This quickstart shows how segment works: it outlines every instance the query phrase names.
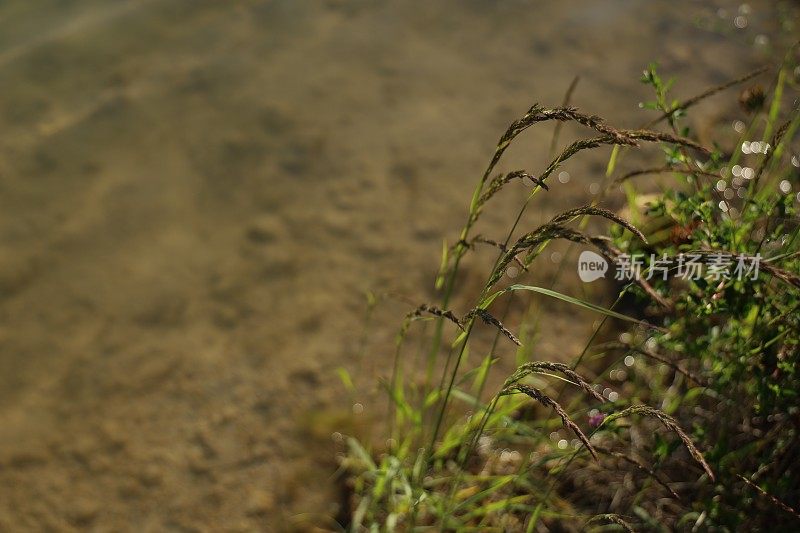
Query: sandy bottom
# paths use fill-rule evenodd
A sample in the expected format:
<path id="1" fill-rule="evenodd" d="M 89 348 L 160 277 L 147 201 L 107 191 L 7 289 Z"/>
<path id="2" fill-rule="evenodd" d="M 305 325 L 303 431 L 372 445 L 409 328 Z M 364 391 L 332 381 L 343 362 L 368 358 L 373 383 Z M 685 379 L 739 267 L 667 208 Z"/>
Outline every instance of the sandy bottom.
<path id="1" fill-rule="evenodd" d="M 636 81 L 647 62 L 658 60 L 664 72 L 680 76 L 679 96 L 746 72 L 769 57 L 768 46 L 753 46 L 756 35 L 778 36 L 776 14 L 767 0 L 750 2 L 747 28 L 734 29 L 738 3 L 677 1 L 437 2 L 145 0 L 100 1 L 16 0 L 0 4 L 0 523 L 0 531 L 202 531 L 303 530 L 338 511 L 332 431 L 362 426 L 378 410 L 376 378 L 387 373 L 393 334 L 407 307 L 395 302 L 379 307 L 361 356 L 366 290 L 395 291 L 419 302 L 433 299 L 432 282 L 442 238 L 456 239 L 475 182 L 505 126 L 535 101 L 557 106 L 574 75 L 582 76 L 573 103 L 620 126 L 635 126 L 648 117 L 636 107 L 649 93 Z M 601 178 L 606 152 L 566 165 L 572 179 L 541 198 L 526 224 L 590 199 L 587 187 Z M 576 325 L 571 311 L 553 307 L 537 348 L 542 357 L 564 357 L 581 344 L 589 325 Z M 543 168 L 551 126 L 526 133 L 501 168 Z M 499 237 L 524 193 L 512 186 L 484 219 L 481 234 Z M 736 94 L 697 109 L 706 124 L 730 120 Z M 479 283 L 486 266 L 476 261 L 465 264 L 464 291 Z M 339 367 L 349 368 L 361 392 L 348 396 L 336 374 Z M 695 25 L 698 18 L 714 21 L 715 32 Z M 578 291 L 572 264 L 563 278 Z M 351 415 L 355 401 L 365 404 L 364 414 Z"/>

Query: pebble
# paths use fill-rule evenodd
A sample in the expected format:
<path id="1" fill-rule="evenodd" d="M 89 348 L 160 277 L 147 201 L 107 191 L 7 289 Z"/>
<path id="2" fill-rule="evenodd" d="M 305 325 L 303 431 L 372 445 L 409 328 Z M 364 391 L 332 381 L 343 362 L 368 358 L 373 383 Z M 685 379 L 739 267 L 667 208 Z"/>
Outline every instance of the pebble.
<path id="1" fill-rule="evenodd" d="M 266 515 L 272 512 L 275 506 L 275 499 L 273 495 L 265 490 L 260 489 L 251 493 L 247 503 L 246 511 L 248 515 Z"/>

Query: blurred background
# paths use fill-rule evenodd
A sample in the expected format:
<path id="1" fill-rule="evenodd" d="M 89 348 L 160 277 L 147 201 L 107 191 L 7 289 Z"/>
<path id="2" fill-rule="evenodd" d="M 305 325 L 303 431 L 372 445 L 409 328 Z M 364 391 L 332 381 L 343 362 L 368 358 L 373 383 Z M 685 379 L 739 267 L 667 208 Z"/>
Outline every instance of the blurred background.
<path id="1" fill-rule="evenodd" d="M 392 355 L 392 338 L 408 306 L 388 302 L 366 323 L 367 292 L 393 291 L 415 301 L 430 301 L 443 238 L 457 240 L 473 188 L 505 127 L 534 103 L 558 106 L 574 77 L 581 76 L 571 103 L 620 127 L 636 127 L 654 116 L 637 105 L 651 95 L 637 80 L 649 62 L 658 62 L 661 75 L 678 77 L 675 93 L 683 98 L 778 59 L 798 32 L 797 1 L 604 0 L 415 2 L 248 0 L 4 0 L 0 7 L 0 531 L 264 531 L 302 530 L 340 512 L 333 432 L 361 431 L 384 412 L 373 399 Z M 557 185 L 532 212 L 533 220 L 590 201 L 605 170 L 608 150 L 567 165 Z M 548 157 L 552 125 L 525 134 L 499 170 L 542 169 Z M 736 93 L 702 104 L 693 115 L 697 133 L 735 131 Z M 571 333 L 570 312 L 555 308 L 536 348 L 549 359 L 585 339 Z M 525 192 L 511 186 L 482 221 L 481 234 L 504 227 Z M 553 255 L 548 276 L 564 266 L 564 283 L 578 286 L 573 266 Z M 347 369 L 360 392 L 346 392 L 338 369 Z M 475 264 L 476 284 L 484 269 Z M 564 129 L 564 139 L 581 130 Z"/>

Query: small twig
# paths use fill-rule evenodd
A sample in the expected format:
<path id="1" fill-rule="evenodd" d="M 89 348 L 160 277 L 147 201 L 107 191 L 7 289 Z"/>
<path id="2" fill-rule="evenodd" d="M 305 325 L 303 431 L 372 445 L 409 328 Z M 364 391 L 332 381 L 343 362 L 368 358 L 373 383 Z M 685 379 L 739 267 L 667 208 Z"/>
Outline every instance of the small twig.
<path id="1" fill-rule="evenodd" d="M 680 111 L 684 111 L 705 99 L 729 88 L 747 81 L 770 70 L 770 66 L 764 66 L 749 73 L 741 77 L 711 88 L 678 104 L 649 123 L 645 127 L 651 127 L 671 117 L 676 113 Z"/>
<path id="2" fill-rule="evenodd" d="M 623 460 L 633 465 L 638 469 L 646 474 L 667 490 L 674 499 L 681 501 L 680 496 L 664 481 L 657 475 L 655 471 L 651 469 L 641 462 L 633 457 L 599 446 L 595 446 L 595 449 L 601 453 Z"/>
<path id="3" fill-rule="evenodd" d="M 670 166 L 641 169 L 629 172 L 614 180 L 614 184 L 619 184 L 637 176 L 651 174 L 658 174 L 670 172 L 693 174 L 719 178 L 723 177 L 719 173 L 711 172 L 698 169 L 694 169 L 687 167 L 681 168 Z"/>
<path id="4" fill-rule="evenodd" d="M 460 329 L 464 329 L 461 321 L 452 311 L 446 310 L 442 310 L 434 306 L 426 304 L 422 304 L 407 315 L 406 319 L 409 320 L 419 317 L 426 313 L 438 317 L 444 318 L 457 325 Z"/>
<path id="5" fill-rule="evenodd" d="M 606 520 L 620 526 L 628 533 L 635 533 L 635 530 L 620 516 L 616 514 L 610 513 L 594 516 L 586 522 L 587 525 L 593 521 Z"/>
<path id="6" fill-rule="evenodd" d="M 737 473 L 737 477 L 753 488 L 763 496 L 770 500 L 774 504 L 783 510 L 797 518 L 800 519 L 800 513 L 773 495 L 768 493 L 760 487 L 743 476 Z"/>
<path id="7" fill-rule="evenodd" d="M 499 331 L 518 346 L 522 346 L 521 341 L 512 333 L 496 318 L 489 313 L 484 309 L 477 308 L 473 312 L 487 324 L 495 326 Z"/>
<path id="8" fill-rule="evenodd" d="M 580 76 L 575 76 L 569 86 L 564 96 L 562 103 L 562 107 L 568 106 L 569 104 L 575 89 L 580 79 Z M 555 126 L 550 146 L 550 154 L 551 158 L 555 154 L 560 133 L 563 123 L 559 121 Z"/>
<path id="9" fill-rule="evenodd" d="M 608 415 L 604 420 L 602 425 L 622 417 L 638 414 L 656 419 L 669 430 L 677 434 L 687 449 L 694 460 L 699 464 L 713 482 L 715 479 L 715 475 L 701 453 L 693 442 L 675 420 L 674 418 L 660 410 L 644 405 L 633 405 L 619 412 Z"/>

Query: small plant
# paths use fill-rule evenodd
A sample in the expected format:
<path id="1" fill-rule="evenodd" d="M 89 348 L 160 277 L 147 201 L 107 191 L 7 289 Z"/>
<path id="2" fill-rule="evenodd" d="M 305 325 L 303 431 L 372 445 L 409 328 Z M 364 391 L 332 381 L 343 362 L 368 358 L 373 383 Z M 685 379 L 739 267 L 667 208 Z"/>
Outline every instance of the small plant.
<path id="1" fill-rule="evenodd" d="M 800 390 L 796 368 L 800 351 L 800 225 L 793 191 L 800 183 L 790 150 L 800 124 L 797 108 L 782 114 L 782 99 L 795 66 L 791 54 L 781 67 L 766 110 L 764 91 L 746 105 L 752 122 L 733 151 L 702 146 L 681 123 L 688 109 L 703 99 L 763 75 L 763 69 L 684 101 L 670 100 L 671 82 L 663 82 L 653 65 L 645 71 L 642 81 L 653 87 L 657 98 L 643 106 L 660 114 L 642 129 L 621 129 L 567 105 L 550 109 L 536 105 L 507 128 L 473 193 L 467 219 L 456 243 L 444 248 L 436 285 L 442 297 L 438 303 L 421 305 L 408 314 L 397 337 L 395 361 L 387 386 L 392 407 L 389 448 L 376 454 L 351 437 L 343 464 L 354 492 L 349 531 L 577 531 L 585 529 L 755 531 L 774 525 L 800 528 L 800 473 L 793 471 L 800 454 Z M 531 272 L 540 254 L 556 239 L 594 249 L 611 261 L 647 256 L 640 273 L 621 285 L 615 304 L 605 307 L 541 286 L 518 283 L 503 286 L 509 267 Z M 551 298 L 597 313 L 603 320 L 581 354 L 566 354 L 563 361 L 531 360 L 528 335 L 515 333 L 497 303 L 525 293 Z M 540 194 L 558 194 L 549 177 L 570 157 L 605 146 L 612 147 L 605 192 L 626 191 L 631 221 L 595 203 L 564 212 L 533 229 L 521 228 L 524 214 Z M 591 136 L 571 142 L 536 175 L 523 169 L 495 175 L 495 168 L 512 142 L 525 130 L 545 122 L 574 122 L 592 131 Z M 502 187 L 521 179 L 532 186 L 504 238 L 492 239 L 473 234 L 482 213 Z M 497 255 L 470 307 L 460 313 L 450 307 L 462 259 L 479 245 L 497 249 Z M 404 364 L 403 343 L 415 322 L 433 320 L 424 385 L 418 386 Z M 662 166 L 628 171 L 615 178 L 627 152 L 645 143 L 662 146 L 665 160 Z M 634 177 L 667 173 L 676 181 L 654 197 L 642 212 Z M 476 368 L 464 368 L 478 321 L 495 330 L 491 348 Z M 496 391 L 487 391 L 498 354 L 509 347 L 517 352 L 519 366 Z M 677 279 L 674 269 L 655 277 L 656 258 L 668 261 L 691 254 L 701 276 L 692 280 Z M 759 259 L 760 270 L 744 278 L 721 274 L 721 266 Z M 626 375 L 620 393 L 601 393 L 600 383 L 609 372 Z M 609 223 L 606 235 L 587 232 L 589 218 Z M 601 340 L 611 325 L 618 340 Z"/>

